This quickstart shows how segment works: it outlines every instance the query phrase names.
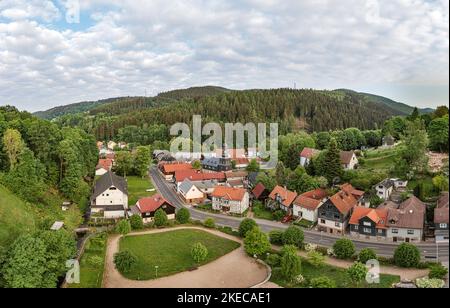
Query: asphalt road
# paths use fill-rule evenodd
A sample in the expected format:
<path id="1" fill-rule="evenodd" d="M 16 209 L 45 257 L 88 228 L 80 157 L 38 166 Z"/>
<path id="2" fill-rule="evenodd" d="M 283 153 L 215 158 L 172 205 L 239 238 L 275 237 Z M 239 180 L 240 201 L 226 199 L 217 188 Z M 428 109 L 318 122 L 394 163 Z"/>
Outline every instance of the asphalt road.
<path id="1" fill-rule="evenodd" d="M 176 192 L 174 184 L 169 183 L 163 179 L 156 167 L 150 168 L 150 175 L 156 187 L 161 194 L 166 199 L 179 209 L 185 207 L 189 209 L 192 219 L 202 221 L 210 216 L 215 219 L 217 225 L 224 226 L 228 226 L 234 229 L 238 229 L 240 222 L 243 218 L 238 218 L 217 214 L 207 213 L 197 210 L 185 205 Z M 440 244 L 438 248 L 435 243 L 421 243 L 415 245 L 420 249 L 423 260 L 435 261 L 437 257 L 437 250 L 439 261 L 448 262 L 449 258 L 449 244 Z M 358 251 L 364 248 L 371 248 L 376 251 L 378 255 L 386 257 L 392 257 L 395 249 L 400 243 L 390 243 L 358 240 L 350 238 L 354 243 L 357 250 Z M 304 230 L 305 238 L 305 242 L 318 244 L 319 246 L 330 247 L 341 237 L 315 231 Z M 260 219 L 254 219 L 265 233 L 273 230 L 281 230 L 286 229 L 288 225 Z"/>

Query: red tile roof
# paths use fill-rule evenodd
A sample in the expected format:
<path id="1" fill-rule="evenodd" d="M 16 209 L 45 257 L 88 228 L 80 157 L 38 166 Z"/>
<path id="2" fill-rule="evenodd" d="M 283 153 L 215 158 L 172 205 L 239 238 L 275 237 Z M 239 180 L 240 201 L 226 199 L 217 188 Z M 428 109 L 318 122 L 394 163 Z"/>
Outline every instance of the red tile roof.
<path id="1" fill-rule="evenodd" d="M 342 190 L 331 197 L 330 200 L 342 214 L 346 215 L 347 214 L 357 205 L 357 201 L 353 195 Z"/>
<path id="2" fill-rule="evenodd" d="M 232 201 L 242 201 L 244 198 L 247 191 L 245 189 L 239 188 L 235 188 L 223 186 L 216 186 L 212 194 L 212 197 L 224 199 Z"/>
<path id="3" fill-rule="evenodd" d="M 309 148 L 304 148 L 302 152 L 300 153 L 300 157 L 304 157 L 308 159 L 310 159 L 316 155 L 317 155 L 321 152 L 320 151 L 315 149 Z"/>
<path id="4" fill-rule="evenodd" d="M 174 206 L 160 195 L 158 194 L 151 197 L 148 197 L 139 199 L 136 205 L 137 207 L 141 213 L 150 213 L 154 212 L 159 209 L 162 205 L 166 204 L 173 207 Z"/>
<path id="5" fill-rule="evenodd" d="M 262 183 L 258 183 L 254 188 L 252 191 L 252 194 L 256 197 L 254 198 L 259 199 L 266 189 L 264 185 Z"/>
<path id="6" fill-rule="evenodd" d="M 175 173 L 176 171 L 187 170 L 191 170 L 193 165 L 185 163 L 180 163 L 182 164 L 164 164 L 162 167 L 163 172 L 166 174 Z"/>
<path id="7" fill-rule="evenodd" d="M 386 208 L 378 209 L 374 209 L 362 207 L 355 207 L 352 215 L 350 219 L 349 224 L 355 225 L 359 225 L 359 222 L 362 218 L 367 217 L 371 220 L 376 224 L 376 228 L 380 228 L 384 229 L 388 227 L 386 226 L 388 214 L 388 209 Z"/>
<path id="8" fill-rule="evenodd" d="M 327 197 L 327 192 L 321 189 L 315 189 L 317 190 L 310 191 L 303 194 L 297 197 L 298 198 L 294 201 L 294 205 L 305 208 L 310 210 L 314 210 L 318 208 L 322 203 L 323 199 Z"/>
<path id="9" fill-rule="evenodd" d="M 216 180 L 221 181 L 225 180 L 226 176 L 223 172 L 219 172 L 203 173 L 193 169 L 191 170 L 186 170 L 176 171 L 175 174 L 175 179 L 178 184 L 178 182 L 182 182 L 186 179 L 188 179 L 191 181 L 201 181 Z"/>
<path id="10" fill-rule="evenodd" d="M 350 194 L 354 195 L 354 197 L 358 199 L 364 195 L 366 193 L 363 191 L 361 191 L 354 188 L 351 184 L 347 183 L 340 186 L 341 190 L 342 190 Z"/>
<path id="11" fill-rule="evenodd" d="M 294 201 L 297 196 L 297 193 L 288 190 L 280 186 L 276 186 L 269 196 L 269 198 L 275 201 L 278 194 L 282 199 L 282 204 L 287 207 L 290 207 L 291 205 Z"/>
<path id="12" fill-rule="evenodd" d="M 102 168 L 106 170 L 111 170 L 113 164 L 113 160 L 111 159 L 99 159 L 99 161 L 96 167 L 96 171 L 97 170 Z"/>

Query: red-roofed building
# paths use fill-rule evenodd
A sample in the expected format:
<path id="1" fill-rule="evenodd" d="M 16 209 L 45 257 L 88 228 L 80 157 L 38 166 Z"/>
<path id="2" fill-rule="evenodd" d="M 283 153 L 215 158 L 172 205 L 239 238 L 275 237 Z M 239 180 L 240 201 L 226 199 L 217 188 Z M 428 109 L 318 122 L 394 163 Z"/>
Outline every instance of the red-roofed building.
<path id="1" fill-rule="evenodd" d="M 212 208 L 215 210 L 221 211 L 225 213 L 242 214 L 248 209 L 249 205 L 249 196 L 248 192 L 244 189 L 240 188 L 235 188 L 223 186 L 216 186 L 211 196 L 212 198 Z"/>
<path id="2" fill-rule="evenodd" d="M 350 228 L 350 234 L 355 237 L 369 239 L 386 239 L 387 231 L 388 208 L 383 208 L 373 209 L 359 206 L 354 208 L 352 215 L 349 222 Z"/>
<path id="3" fill-rule="evenodd" d="M 292 205 L 297 196 L 297 194 L 298 193 L 287 190 L 287 189 L 280 186 L 276 186 L 269 196 L 270 197 L 266 200 L 267 206 L 273 210 L 281 209 L 290 215 L 292 215 L 293 211 L 293 209 Z"/>
<path id="4" fill-rule="evenodd" d="M 159 165 L 160 170 L 165 177 L 165 179 L 169 181 L 173 180 L 175 173 L 179 171 L 193 170 L 193 168 L 191 164 L 187 163 L 164 163 Z"/>
<path id="5" fill-rule="evenodd" d="M 321 205 L 327 200 L 328 195 L 326 191 L 322 189 L 317 189 L 312 191 L 307 192 L 297 197 L 293 204 L 293 213 L 294 217 L 298 217 L 315 223 L 318 219 L 318 210 Z"/>
<path id="6" fill-rule="evenodd" d="M 207 181 L 214 180 L 220 182 L 224 182 L 226 181 L 226 177 L 225 173 L 221 172 L 217 172 L 203 173 L 199 171 L 191 169 L 192 170 L 186 170 L 176 171 L 175 174 L 175 183 L 177 184 L 177 188 L 184 180 L 188 179 L 191 181 Z"/>
<path id="7" fill-rule="evenodd" d="M 162 209 L 167 215 L 169 219 L 175 219 L 175 207 L 168 201 L 158 194 L 153 196 L 149 197 L 142 198 L 137 201 L 136 206 L 132 208 L 132 213 L 135 215 L 140 215 L 142 218 L 144 223 L 149 223 L 153 221 L 154 215 L 157 210 Z"/>
<path id="8" fill-rule="evenodd" d="M 354 151 L 341 151 L 340 154 L 340 158 L 342 166 L 345 170 L 352 170 L 356 169 L 356 168 L 359 163 L 358 159 Z"/>
<path id="9" fill-rule="evenodd" d="M 96 167 L 96 170 L 95 175 L 97 176 L 101 176 L 105 174 L 109 171 L 111 171 L 113 164 L 113 160 L 111 159 L 99 159 L 99 161 Z"/>
<path id="10" fill-rule="evenodd" d="M 258 183 L 254 188 L 252 191 L 252 194 L 255 200 L 264 200 L 269 196 L 269 192 L 262 183 Z"/>
<path id="11" fill-rule="evenodd" d="M 304 167 L 307 165 L 308 165 L 312 158 L 320 154 L 320 151 L 315 149 L 305 147 L 300 154 L 300 165 Z"/>

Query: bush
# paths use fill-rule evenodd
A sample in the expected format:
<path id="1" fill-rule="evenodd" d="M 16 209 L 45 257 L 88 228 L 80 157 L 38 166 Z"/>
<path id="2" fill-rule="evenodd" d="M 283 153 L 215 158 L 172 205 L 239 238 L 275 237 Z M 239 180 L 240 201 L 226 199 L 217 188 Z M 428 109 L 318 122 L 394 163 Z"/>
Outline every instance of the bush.
<path id="1" fill-rule="evenodd" d="M 163 209 L 159 209 L 155 212 L 154 217 L 154 223 L 156 227 L 162 227 L 168 224 L 168 219 L 167 215 Z"/>
<path id="2" fill-rule="evenodd" d="M 281 261 L 281 257 L 277 254 L 271 254 L 267 257 L 266 262 L 270 267 L 274 268 L 279 266 Z"/>
<path id="3" fill-rule="evenodd" d="M 401 267 L 408 268 L 416 267 L 419 265 L 420 261 L 420 253 L 419 249 L 415 246 L 411 244 L 407 243 L 403 243 L 395 250 L 394 255 L 394 261 L 396 265 Z"/>
<path id="4" fill-rule="evenodd" d="M 179 210 L 178 211 L 176 214 L 176 220 L 181 224 L 185 224 L 189 222 L 190 218 L 190 213 L 188 209 L 184 208 L 183 208 Z"/>
<path id="5" fill-rule="evenodd" d="M 365 248 L 361 250 L 358 256 L 358 261 L 364 264 L 365 264 L 370 260 L 377 260 L 377 256 L 374 250 L 369 248 Z"/>
<path id="6" fill-rule="evenodd" d="M 282 240 L 283 244 L 286 245 L 294 245 L 300 248 L 303 246 L 304 236 L 303 230 L 300 228 L 296 226 L 291 226 L 283 233 Z"/>
<path id="7" fill-rule="evenodd" d="M 206 247 L 201 243 L 197 243 L 193 245 L 191 249 L 191 255 L 194 261 L 198 264 L 207 259 L 208 251 Z"/>
<path id="8" fill-rule="evenodd" d="M 280 221 L 284 218 L 286 214 L 285 212 L 281 210 L 278 210 L 273 213 L 274 220 L 279 221 Z"/>
<path id="9" fill-rule="evenodd" d="M 122 273 L 126 273 L 131 270 L 131 269 L 137 262 L 138 261 L 136 256 L 129 251 L 126 250 L 115 254 L 114 257 L 114 263 L 117 269 Z"/>
<path id="10" fill-rule="evenodd" d="M 96 255 L 95 255 L 88 257 L 87 260 L 88 265 L 98 268 L 99 267 L 103 264 L 103 258 L 100 257 Z"/>
<path id="11" fill-rule="evenodd" d="M 355 247 L 352 241 L 348 239 L 343 238 L 338 240 L 337 240 L 333 246 L 334 255 L 338 258 L 341 259 L 350 259 L 355 253 Z"/>
<path id="12" fill-rule="evenodd" d="M 249 255 L 253 256 L 255 255 L 260 256 L 264 254 L 269 251 L 270 251 L 271 247 L 269 240 L 267 235 L 261 231 L 257 226 L 252 231 L 247 232 L 246 236 L 244 240 L 244 246 L 245 250 Z"/>
<path id="13" fill-rule="evenodd" d="M 332 288 L 336 288 L 336 284 L 332 279 L 322 276 L 324 277 L 319 277 L 311 279 L 310 283 L 310 287 L 312 288 L 321 289 Z"/>
<path id="14" fill-rule="evenodd" d="M 115 231 L 120 234 L 125 235 L 131 232 L 131 226 L 129 221 L 127 220 L 122 220 L 118 222 L 115 228 Z"/>
<path id="15" fill-rule="evenodd" d="M 318 246 L 315 250 L 326 256 L 328 255 L 328 248 L 324 247 Z"/>
<path id="16" fill-rule="evenodd" d="M 314 250 L 310 250 L 312 251 L 308 252 L 308 259 L 309 263 L 316 267 L 322 267 L 325 261 L 325 256 L 321 254 L 321 253 Z"/>
<path id="17" fill-rule="evenodd" d="M 240 237 L 244 238 L 247 232 L 252 230 L 255 227 L 257 227 L 257 224 L 253 219 L 247 218 L 243 220 L 242 221 L 239 226 L 239 231 Z"/>
<path id="18" fill-rule="evenodd" d="M 282 256 L 289 253 L 293 254 L 297 254 L 298 248 L 296 246 L 292 245 L 284 245 L 280 251 L 280 255 Z"/>
<path id="19" fill-rule="evenodd" d="M 215 228 L 215 220 L 212 218 L 208 218 L 204 221 L 203 225 L 208 228 Z"/>
<path id="20" fill-rule="evenodd" d="M 138 215 L 133 215 L 130 217 L 130 221 L 131 229 L 134 230 L 142 230 L 144 227 L 143 221 L 141 217 Z"/>
<path id="21" fill-rule="evenodd" d="M 282 255 L 281 260 L 281 271 L 282 275 L 286 281 L 290 282 L 301 273 L 301 261 L 300 257 L 296 254 L 290 252 Z"/>
<path id="22" fill-rule="evenodd" d="M 418 288 L 433 288 L 435 289 L 442 288 L 446 285 L 445 284 L 444 280 L 438 279 L 431 279 L 424 277 L 425 278 L 420 278 L 416 280 L 416 284 Z"/>
<path id="23" fill-rule="evenodd" d="M 273 230 L 269 232 L 269 236 L 271 244 L 277 245 L 281 245 L 283 244 L 282 239 L 283 233 L 285 232 L 278 230 Z"/>
<path id="24" fill-rule="evenodd" d="M 347 273 L 351 281 L 357 285 L 363 281 L 366 277 L 368 271 L 367 267 L 363 264 L 359 262 L 355 262 L 351 267 L 347 269 Z"/>
<path id="25" fill-rule="evenodd" d="M 444 279 L 448 273 L 448 269 L 442 265 L 440 264 L 435 264 L 430 266 L 429 278 L 432 279 Z"/>

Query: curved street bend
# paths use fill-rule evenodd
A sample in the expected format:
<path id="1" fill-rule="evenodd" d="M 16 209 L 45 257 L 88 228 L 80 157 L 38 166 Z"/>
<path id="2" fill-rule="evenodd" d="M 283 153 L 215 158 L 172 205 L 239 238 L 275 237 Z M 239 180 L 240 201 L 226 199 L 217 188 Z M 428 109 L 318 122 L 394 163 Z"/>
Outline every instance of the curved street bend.
<path id="1" fill-rule="evenodd" d="M 150 174 L 154 184 L 163 197 L 173 204 L 177 208 L 187 207 L 191 214 L 191 218 L 202 221 L 209 217 L 213 217 L 217 225 L 224 226 L 228 226 L 234 229 L 238 229 L 240 222 L 243 218 L 239 218 L 216 214 L 203 212 L 186 206 L 176 193 L 174 186 L 163 179 L 155 166 L 150 169 Z M 423 259 L 433 261 L 438 256 L 439 260 L 447 263 L 449 255 L 449 244 L 439 244 L 439 247 L 434 243 L 421 243 L 415 245 L 420 249 Z M 384 242 L 366 241 L 358 239 L 352 239 L 358 251 L 364 248 L 372 248 L 376 251 L 378 255 L 386 257 L 392 257 L 395 249 L 400 243 L 390 243 Z M 314 243 L 326 247 L 331 247 L 339 237 L 324 233 L 308 230 L 304 230 L 305 238 L 305 242 Z M 285 229 L 289 226 L 278 222 L 266 221 L 268 220 L 254 219 L 263 231 L 267 232 L 278 229 Z"/>

